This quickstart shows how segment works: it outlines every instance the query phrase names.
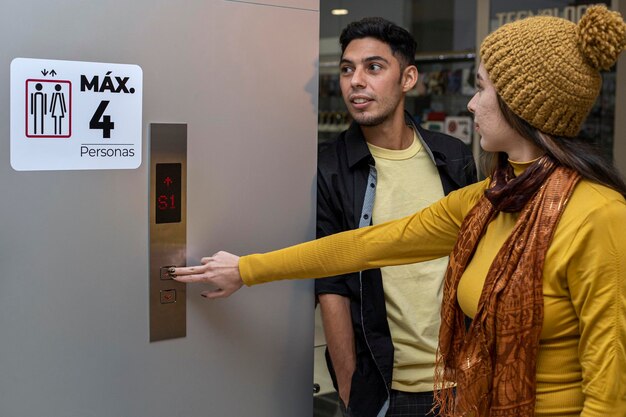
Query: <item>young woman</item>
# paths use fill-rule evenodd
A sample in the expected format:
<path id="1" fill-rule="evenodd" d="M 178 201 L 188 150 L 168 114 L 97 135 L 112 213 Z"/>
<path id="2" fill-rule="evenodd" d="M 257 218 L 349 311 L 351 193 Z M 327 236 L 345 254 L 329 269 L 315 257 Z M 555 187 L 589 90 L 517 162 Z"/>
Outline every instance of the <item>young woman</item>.
<path id="1" fill-rule="evenodd" d="M 601 81 L 599 70 L 610 68 L 626 45 L 626 25 L 620 15 L 601 6 L 590 7 L 578 25 L 555 17 L 533 17 L 505 25 L 488 36 L 481 46 L 481 64 L 477 74 L 477 92 L 468 105 L 481 138 L 481 147 L 492 154 L 488 180 L 458 190 L 424 210 L 404 219 L 339 234 L 274 252 L 240 257 L 223 252 L 202 260 L 202 265 L 175 269 L 178 281 L 213 283 L 218 289 L 202 294 L 210 298 L 228 296 L 242 286 L 283 279 L 320 277 L 379 267 L 421 261 L 451 255 L 444 289 L 438 358 L 437 388 L 456 386 L 456 390 L 442 389 L 437 398 L 444 416 L 626 416 L 626 234 L 621 230 L 626 222 L 626 186 L 614 169 L 577 135 L 598 94 Z M 465 315 L 474 319 L 466 330 Z"/>

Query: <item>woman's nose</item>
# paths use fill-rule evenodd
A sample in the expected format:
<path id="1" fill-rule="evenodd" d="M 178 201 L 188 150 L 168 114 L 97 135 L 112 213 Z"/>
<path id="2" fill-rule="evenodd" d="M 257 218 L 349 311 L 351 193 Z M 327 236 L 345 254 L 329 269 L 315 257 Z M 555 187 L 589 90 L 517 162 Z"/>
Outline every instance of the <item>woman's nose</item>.
<path id="1" fill-rule="evenodd" d="M 470 100 L 467 105 L 467 110 L 473 114 L 474 114 L 475 106 L 475 101 L 476 95 L 474 95 Z"/>

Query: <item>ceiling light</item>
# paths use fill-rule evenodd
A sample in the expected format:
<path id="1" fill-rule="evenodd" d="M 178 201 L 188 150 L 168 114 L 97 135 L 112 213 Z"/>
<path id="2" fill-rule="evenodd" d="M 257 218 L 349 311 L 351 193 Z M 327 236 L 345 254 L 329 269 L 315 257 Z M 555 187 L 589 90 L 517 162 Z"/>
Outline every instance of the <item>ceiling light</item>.
<path id="1" fill-rule="evenodd" d="M 348 9 L 332 9 L 331 12 L 331 14 L 337 16 L 346 15 L 349 13 Z"/>

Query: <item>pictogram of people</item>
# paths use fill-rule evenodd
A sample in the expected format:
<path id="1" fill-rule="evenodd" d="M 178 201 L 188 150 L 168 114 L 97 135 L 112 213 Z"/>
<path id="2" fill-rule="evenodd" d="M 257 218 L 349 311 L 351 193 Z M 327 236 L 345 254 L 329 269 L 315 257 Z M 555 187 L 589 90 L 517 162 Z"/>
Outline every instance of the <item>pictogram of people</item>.
<path id="1" fill-rule="evenodd" d="M 30 102 L 30 113 L 33 117 L 33 127 L 35 135 L 39 134 L 43 134 L 45 129 L 44 120 L 47 113 L 47 94 L 42 92 L 43 87 L 41 83 L 36 83 L 35 88 L 36 92 L 31 93 Z M 38 126 L 40 130 L 38 133 Z"/>
<path id="2" fill-rule="evenodd" d="M 54 135 L 62 135 L 62 120 L 65 116 L 67 109 L 65 99 L 65 95 L 61 91 L 62 88 L 60 84 L 56 84 L 54 88 L 56 90 L 52 94 L 49 111 L 51 115 L 54 120 Z"/>
<path id="3" fill-rule="evenodd" d="M 30 137 L 52 138 L 57 137 L 69 137 L 68 135 L 71 131 L 71 85 L 69 81 L 57 80 L 27 80 L 27 97 L 28 101 L 26 109 L 27 112 L 26 135 Z"/>

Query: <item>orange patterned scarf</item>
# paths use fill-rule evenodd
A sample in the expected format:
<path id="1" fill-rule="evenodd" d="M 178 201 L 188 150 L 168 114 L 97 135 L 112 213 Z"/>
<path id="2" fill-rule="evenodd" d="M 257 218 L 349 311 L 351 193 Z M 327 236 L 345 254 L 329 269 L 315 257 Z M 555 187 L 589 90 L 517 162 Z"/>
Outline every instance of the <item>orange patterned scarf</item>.
<path id="1" fill-rule="evenodd" d="M 469 329 L 465 325 L 465 317 L 457 301 L 457 290 L 460 278 L 473 255 L 476 247 L 490 221 L 501 211 L 509 211 L 497 204 L 498 209 L 494 208 L 493 195 L 483 197 L 464 219 L 456 245 L 451 255 L 445 280 L 437 363 L 436 386 L 445 388 L 456 385 L 456 395 L 449 389 L 442 389 L 436 395 L 437 404 L 441 407 L 440 416 L 497 417 L 534 417 L 536 380 L 536 359 L 543 320 L 543 283 L 542 274 L 545 256 L 560 216 L 580 176 L 570 169 L 559 167 L 547 156 L 536 162 L 535 171 L 544 177 L 534 188 L 524 204 L 513 231 L 500 250 L 489 270 L 483 287 L 476 314 Z M 495 175 L 491 190 L 506 190 L 502 183 L 504 176 Z"/>

